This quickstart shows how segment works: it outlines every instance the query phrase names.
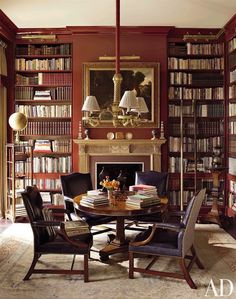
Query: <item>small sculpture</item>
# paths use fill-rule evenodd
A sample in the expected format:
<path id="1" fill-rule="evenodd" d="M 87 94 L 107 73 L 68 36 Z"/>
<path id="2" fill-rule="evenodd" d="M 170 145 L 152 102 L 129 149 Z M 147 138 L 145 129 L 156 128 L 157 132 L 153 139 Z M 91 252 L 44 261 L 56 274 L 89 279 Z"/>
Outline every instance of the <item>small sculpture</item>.
<path id="1" fill-rule="evenodd" d="M 88 140 L 90 139 L 89 136 L 89 129 L 85 129 L 84 134 L 85 132 L 85 138 L 83 139 Z"/>
<path id="2" fill-rule="evenodd" d="M 155 140 L 157 135 L 157 131 L 156 130 L 152 130 L 152 134 L 153 138 L 152 136 L 151 140 Z"/>

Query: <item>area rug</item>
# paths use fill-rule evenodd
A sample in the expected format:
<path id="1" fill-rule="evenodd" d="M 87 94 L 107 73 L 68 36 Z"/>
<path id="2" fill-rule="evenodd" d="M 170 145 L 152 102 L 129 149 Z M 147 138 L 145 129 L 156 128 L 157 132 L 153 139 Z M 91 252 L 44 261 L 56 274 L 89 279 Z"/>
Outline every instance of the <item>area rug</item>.
<path id="1" fill-rule="evenodd" d="M 179 298 L 183 299 L 206 298 L 216 298 L 216 295 L 222 295 L 221 298 L 236 298 L 236 240 L 216 225 L 197 225 L 195 241 L 197 251 L 206 269 L 201 270 L 194 266 L 191 271 L 191 275 L 197 286 L 198 290 L 193 290 L 182 280 L 164 278 L 135 274 L 134 280 L 128 279 L 128 254 L 121 254 L 113 255 L 106 263 L 99 260 L 98 250 L 103 247 L 107 239 L 106 234 L 101 234 L 94 236 L 94 245 L 89 264 L 89 283 L 84 283 L 81 276 L 33 274 L 28 282 L 22 280 L 27 272 L 32 260 L 33 248 L 33 238 L 30 226 L 26 223 L 17 223 L 4 230 L 0 235 L 0 298 L 5 299 L 50 299 L 54 298 L 81 299 L 126 299 L 124 298 L 135 299 L 163 298 L 168 299 Z M 70 267 L 71 261 L 71 256 L 51 256 L 42 256 L 40 267 L 46 267 L 52 264 L 56 267 Z M 154 268 L 164 270 L 179 269 L 175 259 L 160 258 Z M 135 259 L 138 265 L 148 264 L 149 259 Z M 76 269 L 82 266 L 82 258 L 78 255 L 75 265 Z M 127 235 L 131 238 L 138 232 L 132 231 L 127 231 Z M 230 285 L 230 280 L 234 286 Z M 231 292 L 231 296 L 226 296 Z"/>

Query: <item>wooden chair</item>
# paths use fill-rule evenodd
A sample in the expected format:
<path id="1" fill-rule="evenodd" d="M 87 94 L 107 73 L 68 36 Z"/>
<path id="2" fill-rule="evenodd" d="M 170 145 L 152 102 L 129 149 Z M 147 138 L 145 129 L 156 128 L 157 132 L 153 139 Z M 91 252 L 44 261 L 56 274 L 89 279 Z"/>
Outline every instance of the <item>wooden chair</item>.
<path id="1" fill-rule="evenodd" d="M 39 191 L 34 187 L 28 186 L 24 192 L 22 192 L 22 197 L 33 232 L 34 240 L 34 255 L 32 263 L 24 279 L 24 280 L 28 280 L 32 274 L 40 274 L 44 273 L 49 274 L 82 274 L 84 277 L 84 282 L 88 282 L 88 259 L 93 239 L 91 233 L 74 235 L 71 237 L 68 236 L 65 228 L 65 222 L 60 222 L 52 220 L 45 220 L 43 213 L 43 202 Z M 34 269 L 40 257 L 45 254 L 67 254 L 73 255 L 73 259 L 71 269 Z M 73 270 L 74 263 L 76 255 L 83 255 L 84 259 L 84 265 L 83 270 Z M 61 208 L 60 212 L 70 213 L 69 212 Z M 50 210 L 58 212 L 60 209 L 52 209 Z"/>
<path id="2" fill-rule="evenodd" d="M 185 279 L 191 288 L 197 288 L 191 277 L 189 272 L 195 262 L 200 269 L 203 269 L 203 266 L 198 258 L 193 244 L 194 240 L 194 230 L 197 219 L 205 194 L 206 190 L 202 189 L 198 194 L 191 199 L 188 205 L 182 221 L 176 224 L 170 223 L 156 223 L 146 231 L 138 235 L 133 242 L 129 243 L 129 278 L 134 278 L 134 272 L 144 273 L 146 274 L 164 276 L 181 279 Z M 180 267 L 182 270 L 183 274 L 151 270 L 152 265 L 155 263 L 159 256 L 173 257 L 179 260 Z M 134 267 L 134 254 L 154 256 L 153 260 L 149 264 L 146 268 Z M 191 261 L 186 265 L 185 259 L 189 259 Z M 187 255 L 190 250 L 193 255 Z"/>
<path id="3" fill-rule="evenodd" d="M 77 215 L 88 223 L 90 227 L 94 226 L 108 223 L 114 220 L 116 218 L 107 216 L 94 215 L 79 211 L 80 210 L 75 210 L 73 202 L 73 198 L 77 196 L 85 193 L 89 190 L 93 190 L 91 177 L 90 173 L 83 173 L 76 172 L 66 175 L 61 175 L 60 179 L 61 179 L 62 192 L 64 196 L 65 204 L 66 209 L 70 211 L 72 216 Z M 106 228 L 106 229 L 94 232 L 93 235 L 106 232 L 111 230 L 111 228 Z"/>

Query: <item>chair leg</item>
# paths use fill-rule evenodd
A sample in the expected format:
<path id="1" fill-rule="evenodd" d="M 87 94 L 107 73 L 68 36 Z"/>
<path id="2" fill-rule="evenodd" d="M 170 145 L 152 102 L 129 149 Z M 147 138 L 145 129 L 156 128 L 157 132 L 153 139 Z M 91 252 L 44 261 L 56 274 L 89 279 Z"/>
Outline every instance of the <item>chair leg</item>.
<path id="1" fill-rule="evenodd" d="M 89 281 L 88 274 L 88 254 L 85 254 L 84 257 L 84 282 L 88 282 Z"/>
<path id="2" fill-rule="evenodd" d="M 197 265 L 199 268 L 200 269 L 204 269 L 204 267 L 197 255 L 196 251 L 193 245 L 191 248 L 191 252 L 193 256 L 194 258 L 195 256 L 195 261 Z"/>
<path id="3" fill-rule="evenodd" d="M 190 275 L 185 263 L 185 259 L 183 258 L 181 258 L 179 262 L 181 268 L 183 272 L 184 277 L 188 284 L 192 289 L 197 289 L 197 287 L 193 281 Z"/>
<path id="4" fill-rule="evenodd" d="M 132 279 L 134 278 L 134 270 L 133 272 L 134 268 L 134 256 L 133 252 L 129 252 L 129 278 Z"/>
<path id="5" fill-rule="evenodd" d="M 42 254 L 34 253 L 34 255 L 33 260 L 29 269 L 26 275 L 23 280 L 26 281 L 24 280 L 29 280 L 29 279 L 33 272 L 36 264 L 38 260 L 41 255 Z"/>

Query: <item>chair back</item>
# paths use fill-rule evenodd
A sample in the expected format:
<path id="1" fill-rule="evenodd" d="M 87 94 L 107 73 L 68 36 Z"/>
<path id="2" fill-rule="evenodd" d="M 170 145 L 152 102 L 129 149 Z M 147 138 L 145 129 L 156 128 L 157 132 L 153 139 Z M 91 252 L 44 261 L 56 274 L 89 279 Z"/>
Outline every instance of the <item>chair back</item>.
<path id="1" fill-rule="evenodd" d="M 30 222 L 33 231 L 34 237 L 34 243 L 37 249 L 37 246 L 44 243 L 48 241 L 50 237 L 49 236 L 47 229 L 44 227 L 39 227 L 34 225 L 34 222 L 40 221 L 44 221 L 43 212 L 42 214 L 43 206 L 43 201 L 41 196 L 40 193 L 36 187 L 31 186 L 27 186 L 24 192 L 21 193 L 28 218 Z"/>
<path id="2" fill-rule="evenodd" d="M 185 215 L 182 222 L 186 225 L 186 227 L 183 234 L 182 245 L 182 253 L 184 257 L 193 244 L 194 240 L 194 236 L 195 226 L 201 206 L 203 201 L 205 197 L 206 189 L 203 189 L 199 191 L 199 193 L 195 196 L 193 196 L 189 203 L 185 213 Z"/>
<path id="3" fill-rule="evenodd" d="M 147 171 L 143 172 L 137 171 L 135 174 L 135 184 L 145 184 L 149 185 L 156 186 L 158 193 L 158 195 L 162 197 L 167 195 L 168 181 L 168 172 Z"/>
<path id="4" fill-rule="evenodd" d="M 89 190 L 93 189 L 92 184 L 91 176 L 90 173 L 80 173 L 76 172 L 78 173 L 74 173 L 66 175 L 61 175 L 61 180 L 62 192 L 64 196 L 69 196 L 67 197 L 73 198 L 78 195 L 85 193 Z"/>

